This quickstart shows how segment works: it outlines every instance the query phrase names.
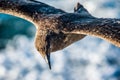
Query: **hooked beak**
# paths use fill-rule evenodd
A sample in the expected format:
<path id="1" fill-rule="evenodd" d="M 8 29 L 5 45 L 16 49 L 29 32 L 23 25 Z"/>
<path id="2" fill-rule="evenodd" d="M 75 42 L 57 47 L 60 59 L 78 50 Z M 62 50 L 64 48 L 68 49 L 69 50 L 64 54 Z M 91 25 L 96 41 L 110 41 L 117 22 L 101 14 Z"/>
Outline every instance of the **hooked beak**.
<path id="1" fill-rule="evenodd" d="M 48 52 L 46 55 L 42 55 L 42 56 L 47 64 L 48 64 L 50 71 L 51 69 L 51 65 L 50 58 L 50 54 Z"/>
<path id="2" fill-rule="evenodd" d="M 48 65 L 50 70 L 51 70 L 51 66 L 50 57 L 50 51 L 51 53 L 50 48 L 50 43 L 51 37 L 50 32 L 48 32 L 45 39 L 46 44 L 45 45 L 45 51 L 44 56 L 43 56 Z"/>
<path id="3" fill-rule="evenodd" d="M 45 59 L 47 62 L 50 70 L 51 70 L 51 66 L 50 57 L 50 51 L 51 53 L 50 47 L 51 43 L 50 45 L 51 36 L 49 30 L 48 33 L 46 36 L 46 40 L 44 41 L 46 41 L 45 52 Z"/>

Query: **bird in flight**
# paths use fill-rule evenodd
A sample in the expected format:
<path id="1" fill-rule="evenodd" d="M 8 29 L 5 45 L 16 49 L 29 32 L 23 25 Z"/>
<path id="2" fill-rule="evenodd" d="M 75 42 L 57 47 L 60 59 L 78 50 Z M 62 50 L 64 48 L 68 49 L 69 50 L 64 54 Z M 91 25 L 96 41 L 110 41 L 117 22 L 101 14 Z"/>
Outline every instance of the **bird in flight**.
<path id="1" fill-rule="evenodd" d="M 43 3 L 38 1 L 32 0 L 0 0 L 0 13 L 8 14 L 11 15 L 22 18 L 34 24 L 37 30 L 36 32 L 35 39 L 35 46 L 38 52 L 39 52 L 49 65 L 50 70 L 51 68 L 50 57 L 50 53 L 56 51 L 60 50 L 79 40 L 83 39 L 85 36 L 89 35 L 97 37 L 105 40 L 119 47 L 120 47 L 120 19 L 101 18 L 97 18 L 93 16 L 79 3 L 76 4 L 78 5 L 74 8 L 74 12 L 72 13 L 68 13 L 60 9 L 58 9 Z"/>

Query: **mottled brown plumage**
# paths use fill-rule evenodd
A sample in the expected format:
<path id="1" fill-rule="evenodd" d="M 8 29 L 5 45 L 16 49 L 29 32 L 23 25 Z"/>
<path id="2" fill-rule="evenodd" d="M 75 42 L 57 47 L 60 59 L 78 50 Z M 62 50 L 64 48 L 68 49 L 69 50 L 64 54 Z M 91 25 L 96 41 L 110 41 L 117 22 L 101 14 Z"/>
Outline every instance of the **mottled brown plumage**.
<path id="1" fill-rule="evenodd" d="M 0 13 L 3 13 L 13 15 L 27 20 L 33 23 L 36 27 L 37 31 L 36 30 L 35 42 L 35 46 L 36 48 L 49 64 L 49 68 L 51 69 L 50 58 L 50 53 L 55 51 L 60 50 L 79 40 L 83 38 L 87 35 L 90 35 L 98 37 L 108 41 L 117 46 L 120 47 L 120 19 L 112 19 L 104 18 L 106 19 L 100 18 L 96 18 L 89 14 L 89 13 L 82 5 L 78 3 L 76 7 L 74 9 L 74 13 L 68 13 L 62 10 L 58 9 L 55 8 L 40 2 L 32 0 L 0 0 Z"/>

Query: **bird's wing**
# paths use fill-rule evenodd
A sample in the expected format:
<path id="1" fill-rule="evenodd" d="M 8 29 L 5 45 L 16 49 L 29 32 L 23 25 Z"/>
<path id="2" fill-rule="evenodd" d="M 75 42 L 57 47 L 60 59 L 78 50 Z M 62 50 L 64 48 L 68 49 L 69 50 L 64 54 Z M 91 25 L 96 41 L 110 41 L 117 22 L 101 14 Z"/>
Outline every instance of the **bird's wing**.
<path id="1" fill-rule="evenodd" d="M 103 18 L 105 19 L 101 18 L 98 18 L 94 19 L 82 19 L 82 21 L 79 20 L 79 21 L 68 22 L 67 25 L 66 24 L 62 30 L 64 33 L 68 34 L 72 33 L 70 34 L 80 34 L 80 35 L 82 34 L 87 35 L 91 35 L 97 37 L 98 37 L 107 41 L 119 47 L 120 47 L 120 19 L 115 19 Z"/>
<path id="2" fill-rule="evenodd" d="M 0 13 L 3 13 L 8 14 L 22 18 L 27 20 L 33 23 L 33 20 L 41 17 L 44 15 L 53 14 L 58 14 L 65 13 L 63 10 L 54 8 L 54 7 L 48 5 L 41 2 L 40 2 L 33 0 L 0 0 Z"/>

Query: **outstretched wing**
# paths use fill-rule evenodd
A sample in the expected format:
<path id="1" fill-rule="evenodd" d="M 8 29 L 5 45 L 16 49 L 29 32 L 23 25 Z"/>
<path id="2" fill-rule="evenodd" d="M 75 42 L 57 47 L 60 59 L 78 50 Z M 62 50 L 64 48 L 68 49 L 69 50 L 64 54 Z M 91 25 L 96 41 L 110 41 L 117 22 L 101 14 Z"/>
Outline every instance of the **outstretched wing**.
<path id="1" fill-rule="evenodd" d="M 94 19 L 82 19 L 82 21 L 74 21 L 69 23 L 64 27 L 62 31 L 67 34 L 69 33 L 74 34 L 78 34 L 82 35 L 81 34 L 94 36 L 105 40 L 119 47 L 120 47 L 120 19 L 116 19 L 102 18 L 98 18 Z"/>
<path id="2" fill-rule="evenodd" d="M 41 2 L 40 2 L 33 0 L 0 0 L 0 13 L 3 13 L 8 14 L 22 18 L 31 22 L 34 24 L 34 20 L 37 20 L 39 18 L 44 16 L 42 15 L 55 14 L 60 14 L 65 13 L 63 10 L 54 8 L 54 7 L 48 5 Z"/>

